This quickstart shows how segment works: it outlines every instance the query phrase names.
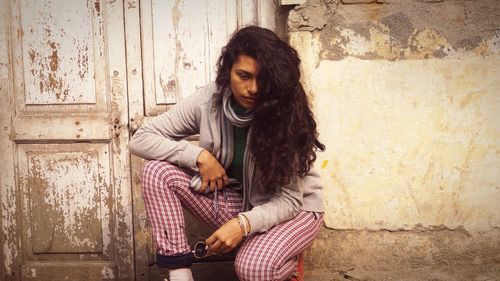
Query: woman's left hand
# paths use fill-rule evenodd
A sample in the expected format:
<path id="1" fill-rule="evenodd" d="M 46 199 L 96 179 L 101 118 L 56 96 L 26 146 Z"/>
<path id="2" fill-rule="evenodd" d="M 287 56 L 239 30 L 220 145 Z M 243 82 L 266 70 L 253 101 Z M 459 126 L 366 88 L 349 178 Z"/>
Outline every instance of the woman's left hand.
<path id="1" fill-rule="evenodd" d="M 209 237 L 205 241 L 211 251 L 218 253 L 227 253 L 236 247 L 243 238 L 243 233 L 241 228 L 236 218 L 233 218 L 227 222 L 217 230 Z"/>

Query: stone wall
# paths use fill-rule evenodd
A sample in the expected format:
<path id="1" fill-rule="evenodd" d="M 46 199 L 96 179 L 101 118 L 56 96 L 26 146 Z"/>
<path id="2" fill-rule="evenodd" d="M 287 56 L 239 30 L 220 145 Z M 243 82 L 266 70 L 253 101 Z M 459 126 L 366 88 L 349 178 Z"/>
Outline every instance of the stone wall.
<path id="1" fill-rule="evenodd" d="M 305 259 L 309 280 L 464 280 L 500 280 L 500 108 L 500 1 L 490 0 L 379 0 L 311 0 L 291 10 L 288 17 L 289 41 L 301 53 L 304 83 L 316 115 L 321 137 L 328 150 L 320 154 L 316 163 L 322 170 L 326 204 L 325 227 Z"/>

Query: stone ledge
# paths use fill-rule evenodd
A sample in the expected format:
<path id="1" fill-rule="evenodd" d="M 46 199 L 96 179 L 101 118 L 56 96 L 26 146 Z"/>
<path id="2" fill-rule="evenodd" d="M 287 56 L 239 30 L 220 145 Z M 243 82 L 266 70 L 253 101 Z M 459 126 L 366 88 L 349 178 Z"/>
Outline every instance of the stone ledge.
<path id="1" fill-rule="evenodd" d="M 500 264 L 492 264 L 494 265 L 476 266 L 453 266 L 427 267 L 412 269 L 392 271 L 365 271 L 356 269 L 345 271 L 334 271 L 327 269 L 322 269 L 306 270 L 305 275 L 305 280 L 324 281 L 384 281 L 388 280 L 407 281 L 425 281 L 429 280 L 436 281 L 496 281 L 500 280 Z"/>
<path id="2" fill-rule="evenodd" d="M 316 269 L 327 268 L 333 272 L 339 272 L 354 268 L 359 269 L 377 271 L 391 271 L 424 268 L 432 266 L 442 267 L 453 266 L 460 268 L 495 265 L 500 265 L 500 230 L 493 230 L 481 233 L 471 233 L 461 230 L 430 230 L 426 231 L 418 230 L 393 231 L 381 230 L 334 230 L 323 228 L 311 247 L 305 252 L 305 269 Z"/>

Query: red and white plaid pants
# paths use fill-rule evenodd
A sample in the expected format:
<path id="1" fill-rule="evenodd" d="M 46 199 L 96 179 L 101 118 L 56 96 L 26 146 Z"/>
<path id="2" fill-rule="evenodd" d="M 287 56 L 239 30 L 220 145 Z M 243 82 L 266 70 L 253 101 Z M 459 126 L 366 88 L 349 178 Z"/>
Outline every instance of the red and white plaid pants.
<path id="1" fill-rule="evenodd" d="M 184 226 L 184 219 L 182 207 L 187 208 L 193 215 L 213 228 L 217 229 L 240 212 L 242 205 L 242 197 L 240 193 L 230 189 L 223 190 L 224 195 L 219 193 L 217 213 L 214 212 L 214 202 L 212 194 L 200 194 L 189 188 L 190 175 L 184 170 L 172 164 L 162 161 L 148 161 L 143 170 L 142 192 L 158 253 L 167 256 L 190 252 Z M 322 224 L 322 213 L 301 211 L 296 217 L 271 228 L 266 232 L 252 235 L 244 239 L 235 260 L 235 270 L 240 280 L 256 281 L 283 280 L 290 278 L 297 268 L 297 256 L 310 245 L 317 234 Z"/>

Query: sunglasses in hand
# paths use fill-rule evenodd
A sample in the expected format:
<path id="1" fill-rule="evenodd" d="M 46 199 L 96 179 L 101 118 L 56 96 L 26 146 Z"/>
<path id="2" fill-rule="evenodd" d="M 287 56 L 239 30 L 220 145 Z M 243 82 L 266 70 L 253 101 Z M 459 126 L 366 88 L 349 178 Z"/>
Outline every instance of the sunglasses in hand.
<path id="1" fill-rule="evenodd" d="M 192 251 L 194 257 L 199 259 L 207 257 L 213 255 L 217 254 L 217 253 L 210 250 L 207 244 L 203 241 L 197 241 Z"/>

